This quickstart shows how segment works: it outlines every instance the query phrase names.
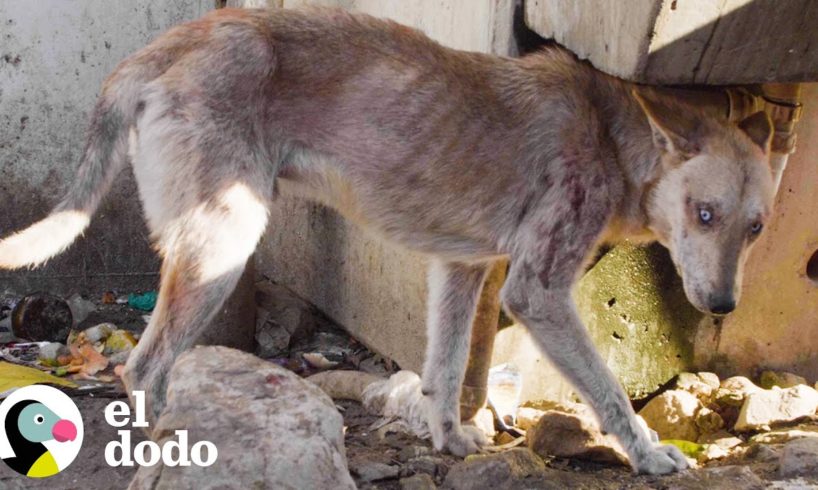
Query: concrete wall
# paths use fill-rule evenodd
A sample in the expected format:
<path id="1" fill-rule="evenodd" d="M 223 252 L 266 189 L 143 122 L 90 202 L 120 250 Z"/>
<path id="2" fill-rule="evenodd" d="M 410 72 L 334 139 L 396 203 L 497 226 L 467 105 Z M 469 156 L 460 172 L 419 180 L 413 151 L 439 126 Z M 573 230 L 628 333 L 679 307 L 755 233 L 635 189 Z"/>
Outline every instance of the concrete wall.
<path id="1" fill-rule="evenodd" d="M 818 381 L 818 270 L 814 269 L 808 274 L 808 263 L 818 250 L 818 166 L 815 159 L 818 154 L 818 84 L 805 84 L 803 89 L 804 117 L 797 127 L 798 140 L 796 152 L 791 156 L 778 193 L 773 217 L 750 256 L 745 274 L 743 296 L 737 310 L 721 323 L 705 323 L 700 326 L 695 346 L 697 363 L 725 373 L 752 373 L 766 368 L 785 369 L 806 377 L 811 381 Z"/>
<path id="2" fill-rule="evenodd" d="M 44 217 L 60 198 L 72 176 L 82 149 L 85 129 L 102 81 L 121 59 L 146 44 L 158 34 L 175 24 L 198 17 L 214 5 L 213 0 L 134 0 L 122 1 L 100 0 L 0 0 L 0 237 Z M 150 249 L 133 180 L 128 170 L 120 176 L 85 236 L 68 252 L 36 271 L 16 273 L 0 272 L 0 290 L 19 293 L 38 288 L 60 292 L 114 289 L 130 290 L 155 287 L 157 279 L 158 263 Z"/>

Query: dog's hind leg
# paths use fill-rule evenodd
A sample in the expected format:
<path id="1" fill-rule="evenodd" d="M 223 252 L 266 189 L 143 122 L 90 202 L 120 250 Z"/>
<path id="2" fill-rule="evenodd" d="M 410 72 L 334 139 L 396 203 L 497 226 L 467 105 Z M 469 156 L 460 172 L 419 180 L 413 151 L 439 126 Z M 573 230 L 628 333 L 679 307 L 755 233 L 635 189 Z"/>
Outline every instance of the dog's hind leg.
<path id="1" fill-rule="evenodd" d="M 236 285 L 248 260 L 265 228 L 267 217 L 266 201 L 248 184 L 233 182 L 224 185 L 198 206 L 190 210 L 168 227 L 168 232 L 162 239 L 164 253 L 158 302 L 147 328 L 126 364 L 123 379 L 129 394 L 134 390 L 145 390 L 149 409 L 148 414 L 151 421 L 155 421 L 164 406 L 168 373 L 177 355 L 192 345 L 219 310 Z"/>
<path id="2" fill-rule="evenodd" d="M 681 452 L 673 446 L 653 445 L 647 432 L 638 422 L 626 394 L 595 348 L 575 309 L 571 292 L 576 273 L 581 269 L 589 244 L 593 243 L 601 226 L 600 219 L 591 215 L 581 216 L 571 226 L 564 220 L 554 217 L 555 213 L 548 213 L 544 222 L 531 226 L 516 253 L 512 256 L 509 276 L 501 294 L 504 306 L 511 315 L 528 328 L 542 350 L 596 412 L 603 430 L 616 436 L 629 456 L 631 464 L 636 471 L 651 474 L 662 474 L 686 468 L 687 464 Z"/>
<path id="3" fill-rule="evenodd" d="M 434 445 L 438 450 L 447 449 L 455 455 L 462 456 L 476 452 L 480 446 L 486 444 L 484 436 L 474 427 L 461 427 L 459 399 L 469 353 L 471 329 L 480 293 L 487 271 L 487 266 L 483 264 L 472 265 L 468 264 L 432 262 L 429 273 L 429 289 L 427 350 L 422 379 L 422 385 L 427 421 Z"/>

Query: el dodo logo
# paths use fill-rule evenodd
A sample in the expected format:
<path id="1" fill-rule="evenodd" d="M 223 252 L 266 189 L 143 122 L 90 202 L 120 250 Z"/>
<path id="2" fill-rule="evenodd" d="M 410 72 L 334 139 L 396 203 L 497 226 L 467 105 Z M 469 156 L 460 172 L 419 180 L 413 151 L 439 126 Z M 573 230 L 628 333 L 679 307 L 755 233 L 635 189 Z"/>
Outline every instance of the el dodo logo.
<path id="1" fill-rule="evenodd" d="M 42 478 L 52 476 L 62 471 L 72 463 L 80 450 L 83 438 L 83 425 L 80 412 L 69 397 L 57 389 L 42 385 L 32 385 L 15 391 L 0 404 L 0 457 L 11 468 L 21 474 L 34 478 Z"/>

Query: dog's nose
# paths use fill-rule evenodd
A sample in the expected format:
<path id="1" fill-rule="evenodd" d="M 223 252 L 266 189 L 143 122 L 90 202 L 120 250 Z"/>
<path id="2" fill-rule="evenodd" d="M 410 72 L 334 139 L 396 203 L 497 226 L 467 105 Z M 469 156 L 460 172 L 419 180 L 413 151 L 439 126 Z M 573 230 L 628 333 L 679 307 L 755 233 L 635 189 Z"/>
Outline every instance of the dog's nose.
<path id="1" fill-rule="evenodd" d="M 736 305 L 735 300 L 731 299 L 725 299 L 712 303 L 710 309 L 711 313 L 718 315 L 726 315 L 730 313 L 735 310 Z"/>

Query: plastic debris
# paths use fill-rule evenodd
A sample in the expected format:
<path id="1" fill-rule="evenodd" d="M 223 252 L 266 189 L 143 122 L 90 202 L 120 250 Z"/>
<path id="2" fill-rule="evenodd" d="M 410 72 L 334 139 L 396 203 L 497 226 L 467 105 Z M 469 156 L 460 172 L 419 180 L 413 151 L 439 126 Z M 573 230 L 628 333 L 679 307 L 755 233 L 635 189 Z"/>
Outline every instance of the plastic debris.
<path id="1" fill-rule="evenodd" d="M 488 384 L 488 401 L 500 421 L 509 426 L 514 425 L 514 419 L 519 406 L 522 389 L 522 376 L 518 368 L 510 363 L 505 363 L 491 368 L 489 371 Z"/>
<path id="2" fill-rule="evenodd" d="M 133 308 L 142 311 L 152 311 L 155 307 L 157 299 L 157 291 L 150 291 L 142 294 L 137 294 L 133 293 L 128 295 L 128 305 Z"/>
<path id="3" fill-rule="evenodd" d="M 70 297 L 66 301 L 71 311 L 73 319 L 72 326 L 76 326 L 88 317 L 90 313 L 96 309 L 96 305 L 91 301 L 84 299 L 79 294 L 75 294 Z"/>
<path id="4" fill-rule="evenodd" d="M 37 369 L 29 367 L 17 365 L 11 363 L 0 361 L 0 393 L 4 393 L 10 390 L 27 386 L 34 384 L 50 384 L 68 387 L 76 387 L 77 385 L 69 380 L 63 379 Z"/>

